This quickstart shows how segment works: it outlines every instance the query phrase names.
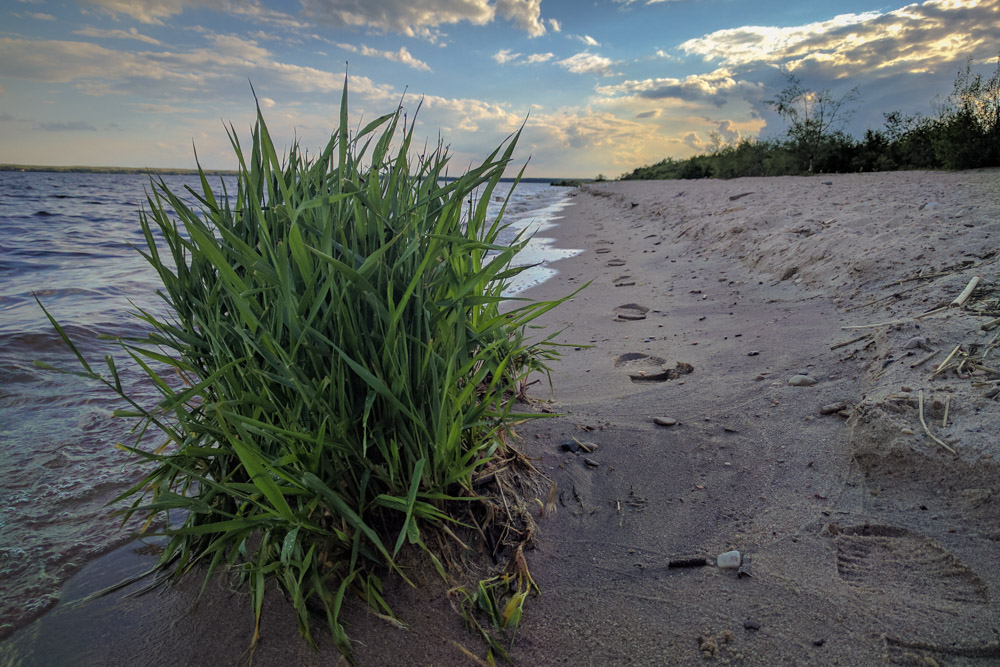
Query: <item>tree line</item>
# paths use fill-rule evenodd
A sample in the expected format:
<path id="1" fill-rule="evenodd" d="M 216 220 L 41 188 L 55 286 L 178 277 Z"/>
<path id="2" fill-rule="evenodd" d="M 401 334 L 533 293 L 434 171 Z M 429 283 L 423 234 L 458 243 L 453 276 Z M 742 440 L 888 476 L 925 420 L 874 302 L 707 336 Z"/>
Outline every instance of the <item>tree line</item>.
<path id="1" fill-rule="evenodd" d="M 784 136 L 768 139 L 745 138 L 726 144 L 717 133 L 712 135 L 714 147 L 710 152 L 679 160 L 668 158 L 658 163 L 638 168 L 622 176 L 622 180 L 718 178 L 900 170 L 905 169 L 968 169 L 1000 166 L 1000 62 L 998 58 L 998 67 L 988 78 L 972 71 L 971 60 L 957 75 L 951 93 L 938 103 L 934 116 L 907 115 L 897 110 L 884 114 L 884 128 L 867 130 L 859 139 L 843 131 L 853 112 L 852 105 L 860 96 L 857 87 L 837 99 L 829 90 L 815 91 L 806 89 L 798 78 L 789 74 L 787 86 L 773 99 L 765 101 L 789 126 Z"/>

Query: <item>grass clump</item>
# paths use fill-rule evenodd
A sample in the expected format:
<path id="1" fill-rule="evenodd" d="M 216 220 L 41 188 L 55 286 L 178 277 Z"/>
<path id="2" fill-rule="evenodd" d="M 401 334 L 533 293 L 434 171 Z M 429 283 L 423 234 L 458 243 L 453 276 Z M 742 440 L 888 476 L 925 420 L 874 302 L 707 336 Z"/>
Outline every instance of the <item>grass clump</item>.
<path id="1" fill-rule="evenodd" d="M 53 324 L 84 366 L 82 374 L 98 379 L 128 400 L 130 407 L 115 414 L 137 420 L 135 443 L 125 447 L 152 470 L 118 500 L 131 501 L 124 514 L 159 522 L 168 541 L 157 567 L 179 577 L 201 564 L 207 579 L 222 570 L 237 570 L 249 588 L 258 635 L 265 587 L 277 583 L 296 610 L 301 633 L 311 644 L 310 610 L 320 611 L 343 654 L 352 654 L 339 614 L 346 594 L 353 591 L 380 614 L 392 616 L 378 577 L 401 571 L 397 560 L 405 543 L 423 548 L 444 575 L 440 548 L 427 535 L 447 533 L 476 494 L 473 477 L 505 455 L 515 392 L 555 354 L 550 339 L 525 343 L 525 325 L 559 302 L 510 302 L 502 291 L 519 270 L 510 264 L 526 240 L 498 246 L 502 218 L 488 219 L 486 206 L 511 159 L 517 133 L 459 179 L 442 182 L 449 155 L 441 148 L 412 159 L 413 126 L 407 129 L 400 109 L 349 135 L 345 84 L 339 127 L 322 153 L 310 160 L 295 145 L 280 159 L 259 109 L 249 146 L 242 146 L 232 126 L 228 132 L 240 166 L 236 192 L 217 197 L 204 174 L 193 205 L 155 180 L 139 220 L 147 242 L 142 253 L 159 275 L 172 318 L 136 313 L 151 329 L 145 338 L 121 340 L 123 348 L 163 394 L 158 406 L 147 408 L 125 395 L 114 358 L 107 357 L 104 375 L 89 365 L 53 317 Z"/>

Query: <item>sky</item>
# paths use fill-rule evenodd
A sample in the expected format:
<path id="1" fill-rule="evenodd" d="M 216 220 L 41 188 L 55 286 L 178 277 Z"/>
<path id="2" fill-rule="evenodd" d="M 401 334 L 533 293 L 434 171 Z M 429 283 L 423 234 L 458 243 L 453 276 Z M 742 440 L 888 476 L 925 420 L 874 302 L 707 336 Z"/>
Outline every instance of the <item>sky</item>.
<path id="1" fill-rule="evenodd" d="M 811 90 L 829 90 L 837 98 L 857 86 L 860 95 L 845 130 L 857 135 L 882 125 L 885 111 L 931 115 L 967 62 L 984 75 L 995 71 L 1000 50 L 1000 0 L 931 0 L 909 4 L 889 0 L 304 0 L 0 0 L 0 163 L 148 167 L 194 167 L 193 146 L 206 169 L 236 167 L 225 129 L 229 123 L 247 137 L 255 112 L 252 84 L 275 142 L 320 150 L 336 127 L 345 75 L 349 76 L 351 125 L 368 121 L 403 105 L 409 118 L 418 108 L 417 135 L 434 145 L 440 137 L 449 147 L 456 170 L 474 165 L 524 123 L 515 157 L 530 177 L 616 177 L 639 166 L 712 150 L 713 142 L 779 136 L 786 128 L 768 105 L 794 74 Z"/>

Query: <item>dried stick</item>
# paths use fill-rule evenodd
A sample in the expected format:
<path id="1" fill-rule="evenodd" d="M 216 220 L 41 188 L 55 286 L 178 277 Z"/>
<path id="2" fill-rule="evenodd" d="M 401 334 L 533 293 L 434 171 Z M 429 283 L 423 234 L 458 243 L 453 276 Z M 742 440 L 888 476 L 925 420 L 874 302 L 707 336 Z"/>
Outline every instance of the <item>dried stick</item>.
<path id="1" fill-rule="evenodd" d="M 974 276 L 959 295 L 949 304 L 954 307 L 961 307 L 970 297 L 981 280 L 980 276 Z"/>
<path id="2" fill-rule="evenodd" d="M 947 428 L 948 417 L 950 405 L 950 396 L 948 396 L 945 401 L 944 414 L 942 421 L 942 428 Z"/>
<path id="3" fill-rule="evenodd" d="M 840 343 L 831 346 L 830 350 L 835 350 L 862 340 L 871 336 L 871 333 L 867 333 L 862 335 Z"/>
<path id="4" fill-rule="evenodd" d="M 911 368 L 916 368 L 922 365 L 931 359 L 939 353 L 939 350 L 932 350 L 929 354 L 917 361 L 910 365 Z"/>
<path id="5" fill-rule="evenodd" d="M 926 312 L 918 315 L 914 317 L 915 320 L 930 316 L 947 310 L 949 308 L 946 306 L 941 306 L 943 307 L 936 308 Z"/>
<path id="6" fill-rule="evenodd" d="M 984 331 L 989 331 L 994 328 L 1000 326 L 1000 317 L 995 318 L 981 325 L 981 329 Z"/>
<path id="7" fill-rule="evenodd" d="M 958 344 L 952 351 L 941 364 L 939 364 L 937 368 L 931 375 L 929 379 L 933 378 L 944 370 L 948 364 L 961 347 L 961 344 Z"/>
<path id="8" fill-rule="evenodd" d="M 906 293 L 922 288 L 923 285 L 916 286 L 895 292 L 887 296 L 872 300 L 862 304 L 850 307 L 845 309 L 845 312 L 851 312 L 866 307 L 874 305 L 893 298 L 897 298 Z"/>
<path id="9" fill-rule="evenodd" d="M 911 317 L 910 319 L 896 320 L 864 325 L 841 326 L 841 330 L 857 330 L 899 324 L 904 324 L 914 320 Z"/>
<path id="10" fill-rule="evenodd" d="M 888 321 L 865 325 L 860 325 L 842 326 L 841 330 L 855 330 L 900 324 L 904 324 L 937 314 L 948 310 L 948 306 L 943 306 L 920 314 L 910 318 Z"/>
<path id="11" fill-rule="evenodd" d="M 923 390 L 920 390 L 918 394 L 919 408 L 919 418 L 925 432 L 930 438 L 952 454 L 956 454 L 958 453 L 943 441 L 932 434 L 927 425 L 924 416 L 924 408 L 923 410 L 924 401 Z"/>

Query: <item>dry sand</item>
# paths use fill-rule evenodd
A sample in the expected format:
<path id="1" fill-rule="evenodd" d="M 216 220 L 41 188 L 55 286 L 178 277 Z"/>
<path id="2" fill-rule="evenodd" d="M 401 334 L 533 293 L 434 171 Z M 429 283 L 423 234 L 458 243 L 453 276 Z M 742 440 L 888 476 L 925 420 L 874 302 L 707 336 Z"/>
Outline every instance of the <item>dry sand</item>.
<path id="1" fill-rule="evenodd" d="M 522 665 L 750 664 L 755 665 L 1000 664 L 1000 407 L 994 398 L 1000 363 L 999 328 L 983 329 L 1000 311 L 1000 170 L 951 173 L 922 172 L 686 182 L 601 183 L 579 190 L 556 231 L 560 246 L 587 251 L 556 265 L 561 274 L 530 293 L 537 298 L 564 295 L 591 279 L 590 287 L 547 317 L 548 328 L 566 328 L 562 338 L 573 343 L 555 369 L 553 408 L 566 415 L 521 428 L 525 450 L 559 487 L 558 512 L 539 520 L 539 535 L 528 561 L 543 595 L 530 598 L 511 655 Z M 63 605 L 1 646 L 0 657 L 35 664 L 139 664 L 232 664 L 240 660 L 252 630 L 247 602 L 216 585 L 195 611 L 188 611 L 196 586 L 190 582 L 158 596 Z M 412 630 L 399 630 L 354 607 L 348 615 L 362 665 L 474 664 L 457 645 L 485 653 L 450 608 L 443 585 L 428 574 L 421 590 L 390 584 L 387 595 Z M 335 664 L 328 641 L 318 654 L 305 647 L 280 599 L 270 599 L 255 665 Z M 72 600 L 147 562 L 128 548 L 97 561 L 75 578 L 63 599 Z M 716 555 L 732 548 L 750 556 L 751 578 L 713 567 L 671 569 L 672 558 Z M 954 300 L 975 275 L 982 280 L 965 305 L 929 312 Z M 569 454 L 560 447 L 573 438 L 599 446 L 590 454 Z M 535 400 L 548 400 L 545 386 L 535 385 Z M 796 374 L 809 378 L 802 387 L 788 384 Z"/>

